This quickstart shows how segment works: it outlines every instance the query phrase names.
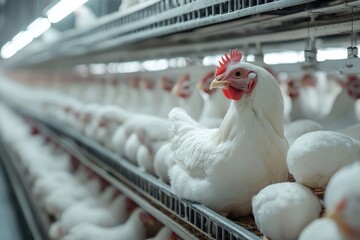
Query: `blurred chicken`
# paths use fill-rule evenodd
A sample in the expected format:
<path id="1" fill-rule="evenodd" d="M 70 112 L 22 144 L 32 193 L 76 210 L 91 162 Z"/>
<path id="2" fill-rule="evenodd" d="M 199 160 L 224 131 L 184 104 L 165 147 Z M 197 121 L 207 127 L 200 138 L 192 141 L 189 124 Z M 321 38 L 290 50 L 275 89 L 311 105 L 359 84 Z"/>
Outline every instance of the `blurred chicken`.
<path id="1" fill-rule="evenodd" d="M 158 231 L 161 227 L 161 224 L 157 222 L 154 218 L 143 210 L 139 208 L 134 211 L 126 222 L 122 225 L 110 228 L 106 228 L 102 227 L 92 224 L 86 223 L 78 225 L 70 230 L 70 233 L 63 238 L 65 240 L 97 240 L 101 239 L 112 240 L 142 240 L 148 237 L 153 237 Z"/>
<path id="2" fill-rule="evenodd" d="M 360 205 L 359 201 L 360 197 L 360 189 L 358 183 L 360 180 L 360 163 L 358 162 L 343 168 L 334 174 L 334 175 L 330 180 L 325 192 L 325 205 L 327 213 L 324 218 L 316 220 L 307 226 L 300 235 L 299 240 L 326 240 L 330 239 L 335 240 L 353 240 L 360 239 Z"/>
<path id="3" fill-rule="evenodd" d="M 116 103 L 116 97 L 118 85 L 119 80 L 114 76 L 110 76 L 104 81 L 105 87 L 105 96 L 103 100 L 103 104 L 106 105 L 115 105 Z"/>
<path id="4" fill-rule="evenodd" d="M 298 80 L 292 80 L 288 81 L 288 88 L 287 93 L 291 100 L 290 120 L 293 121 L 301 119 L 313 119 L 315 116 L 314 110 L 309 103 L 311 100 L 308 96 L 306 90 L 301 86 L 301 82 Z"/>
<path id="5" fill-rule="evenodd" d="M 160 147 L 156 153 L 154 157 L 154 167 L 155 175 L 162 181 L 166 183 L 170 183 L 169 175 L 169 171 L 171 167 L 175 164 L 173 157 L 170 143 L 166 143 Z"/>
<path id="6" fill-rule="evenodd" d="M 172 93 L 179 98 L 179 106 L 184 109 L 189 116 L 198 121 L 200 117 L 203 109 L 203 100 L 199 92 L 195 87 L 193 83 L 191 82 L 189 74 L 184 74 L 174 86 L 172 90 Z"/>
<path id="7" fill-rule="evenodd" d="M 300 119 L 284 125 L 284 132 L 286 139 L 287 139 L 290 146 L 293 144 L 296 139 L 305 134 L 309 132 L 311 132 L 323 130 L 323 127 L 318 123 L 314 121 L 307 119 Z"/>
<path id="8" fill-rule="evenodd" d="M 324 118 L 320 122 L 324 127 L 325 129 L 330 130 L 337 130 L 348 127 L 355 124 L 359 123 L 359 118 L 358 120 L 355 105 L 356 101 L 360 98 L 360 78 L 355 75 L 351 75 L 347 77 L 347 82 L 344 84 L 343 89 L 340 93 L 336 98 L 330 113 Z"/>
<path id="9" fill-rule="evenodd" d="M 308 133 L 298 138 L 290 147 L 287 156 L 287 160 L 289 171 L 294 177 L 296 181 L 305 185 L 313 189 L 319 189 L 324 190 L 329 180 L 334 173 L 343 166 L 360 160 L 360 142 L 340 133 L 327 131 L 317 131 Z"/>
<path id="10" fill-rule="evenodd" d="M 256 224 L 260 230 L 267 238 L 280 240 L 297 239 L 299 235 L 305 226 L 315 219 L 319 217 L 321 209 L 320 201 L 309 189 L 300 184 L 287 182 L 285 183 L 279 183 L 270 185 L 261 190 L 252 200 L 252 206 Z"/>
<path id="11" fill-rule="evenodd" d="M 204 105 L 202 113 L 200 118 L 199 123 L 208 128 L 214 128 L 219 127 L 229 107 L 229 102 L 223 96 L 222 92 L 217 89 L 210 89 L 210 85 L 212 80 L 214 79 L 215 73 L 214 71 L 210 71 L 200 80 L 197 86 L 202 92 L 202 94 L 204 101 Z"/>
<path id="12" fill-rule="evenodd" d="M 108 205 L 87 205 L 83 203 L 79 203 L 74 205 L 67 209 L 61 214 L 60 218 L 57 222 L 53 223 L 50 229 L 50 236 L 54 238 L 58 238 L 62 237 L 68 233 L 73 228 L 78 225 L 86 223 L 94 224 L 94 225 L 102 227 L 113 227 L 119 224 L 123 224 L 127 219 L 136 206 L 132 201 L 128 199 L 123 195 L 119 195 Z"/>
<path id="13" fill-rule="evenodd" d="M 173 107 L 177 107 L 179 104 L 178 98 L 174 95 L 171 92 L 175 84 L 175 80 L 172 80 L 169 76 L 165 75 L 161 78 L 160 83 L 161 89 L 163 90 L 162 95 L 162 102 L 160 106 L 160 116 L 163 117 L 167 118 L 170 111 Z"/>
<path id="14" fill-rule="evenodd" d="M 225 96 L 232 100 L 228 111 L 223 121 L 218 129 L 206 129 L 188 116 L 184 110 L 176 108 L 170 112 L 169 117 L 171 123 L 170 138 L 173 153 L 176 164 L 170 170 L 171 186 L 179 197 L 202 203 L 224 215 L 241 216 L 251 213 L 251 199 L 258 191 L 267 185 L 278 182 L 285 181 L 287 177 L 286 154 L 288 146 L 283 131 L 283 99 L 276 81 L 270 73 L 263 69 L 247 62 L 241 61 L 242 55 L 239 51 L 234 50 L 223 57 L 217 70 L 215 78 L 211 84 L 211 88 L 221 88 Z"/>
<path id="15" fill-rule="evenodd" d="M 131 117 L 130 113 L 116 106 L 111 105 L 107 105 L 97 109 L 95 111 L 93 119 L 88 127 L 89 129 L 88 131 L 89 137 L 100 143 L 106 145 L 104 146 L 111 147 L 111 140 L 114 133 L 125 121 Z"/>
<path id="16" fill-rule="evenodd" d="M 81 201 L 92 201 L 92 197 L 98 195 L 104 187 L 101 182 L 101 180 L 97 177 L 88 180 L 81 185 L 73 185 L 66 188 L 57 189 L 52 192 L 44 199 L 44 203 L 46 210 L 48 214 L 56 217 L 58 219 L 61 213 L 75 203 Z"/>

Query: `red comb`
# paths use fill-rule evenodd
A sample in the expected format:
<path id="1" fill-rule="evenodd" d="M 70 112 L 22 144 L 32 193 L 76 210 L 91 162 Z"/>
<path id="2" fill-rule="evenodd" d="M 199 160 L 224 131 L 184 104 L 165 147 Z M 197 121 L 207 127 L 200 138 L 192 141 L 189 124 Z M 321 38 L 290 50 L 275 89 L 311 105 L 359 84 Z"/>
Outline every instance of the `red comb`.
<path id="1" fill-rule="evenodd" d="M 348 75 L 347 77 L 347 81 L 348 83 L 358 80 L 358 77 L 355 75 Z"/>
<path id="2" fill-rule="evenodd" d="M 228 63 L 234 62 L 232 63 L 239 62 L 242 58 L 242 53 L 237 49 L 233 49 L 235 50 L 230 50 L 229 56 L 227 53 L 224 53 L 224 55 L 219 62 L 219 65 L 216 70 L 216 76 L 225 72 L 227 67 L 230 64 Z"/>

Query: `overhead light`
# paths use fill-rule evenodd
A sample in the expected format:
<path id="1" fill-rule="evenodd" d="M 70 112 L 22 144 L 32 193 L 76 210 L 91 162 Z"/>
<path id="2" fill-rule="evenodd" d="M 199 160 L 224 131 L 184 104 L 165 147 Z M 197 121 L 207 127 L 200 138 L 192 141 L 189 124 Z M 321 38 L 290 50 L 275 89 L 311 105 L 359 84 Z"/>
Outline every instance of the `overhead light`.
<path id="1" fill-rule="evenodd" d="M 213 56 L 208 56 L 204 57 L 203 61 L 202 62 L 203 65 L 206 66 L 216 66 L 221 59 L 222 56 L 220 55 L 211 55 Z"/>
<path id="2" fill-rule="evenodd" d="M 51 27 L 51 25 L 50 21 L 46 18 L 39 17 L 34 21 L 27 27 L 27 31 L 30 33 L 33 38 L 36 38 L 43 34 L 46 31 Z"/>
<path id="3" fill-rule="evenodd" d="M 317 60 L 320 61 L 330 60 L 345 59 L 347 58 L 346 49 L 342 48 L 329 48 L 322 50 L 318 50 L 317 56 Z"/>
<path id="4" fill-rule="evenodd" d="M 304 51 L 284 51 L 282 52 L 270 53 L 264 54 L 264 63 L 267 64 L 271 65 L 276 64 L 284 64 L 293 63 L 304 62 Z"/>
<path id="5" fill-rule="evenodd" d="M 7 42 L 1 49 L 1 56 L 3 59 L 7 59 L 13 56 L 18 51 L 13 46 L 11 41 Z"/>
<path id="6" fill-rule="evenodd" d="M 26 31 L 22 31 L 13 37 L 13 39 L 6 44 L 1 48 L 1 57 L 5 59 L 12 57 L 14 55 L 20 50 L 33 41 L 33 39 L 38 37 L 50 28 L 51 24 L 48 19 L 40 17 L 34 21 L 28 26 Z"/>
<path id="7" fill-rule="evenodd" d="M 48 11 L 47 12 L 46 14 L 48 18 L 51 23 L 56 23 L 60 21 L 78 8 L 87 2 L 89 0 L 62 0 L 59 2 Z"/>
<path id="8" fill-rule="evenodd" d="M 121 73 L 128 73 L 137 72 L 141 70 L 142 69 L 142 65 L 141 63 L 137 61 L 134 61 L 132 62 L 118 63 L 116 67 L 116 72 Z"/>
<path id="9" fill-rule="evenodd" d="M 18 51 L 23 48 L 30 43 L 33 39 L 33 38 L 30 32 L 26 31 L 22 31 L 16 35 L 13 39 L 11 45 Z"/>
<path id="10" fill-rule="evenodd" d="M 169 66 L 169 62 L 165 59 L 160 59 L 158 60 L 148 60 L 143 62 L 143 68 L 148 71 L 155 71 L 164 70 L 168 68 Z"/>

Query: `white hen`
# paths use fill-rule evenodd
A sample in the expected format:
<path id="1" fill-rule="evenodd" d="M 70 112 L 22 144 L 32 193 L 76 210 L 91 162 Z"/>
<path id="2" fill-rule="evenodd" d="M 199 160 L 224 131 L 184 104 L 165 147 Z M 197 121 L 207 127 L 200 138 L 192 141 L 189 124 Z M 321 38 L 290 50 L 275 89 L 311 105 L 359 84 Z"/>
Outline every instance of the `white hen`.
<path id="1" fill-rule="evenodd" d="M 327 131 L 309 132 L 297 139 L 289 149 L 287 157 L 287 160 L 289 171 L 294 177 L 296 181 L 305 185 L 313 189 L 324 189 L 332 175 L 343 166 L 354 162 L 360 160 L 360 142 L 340 133 Z"/>
<path id="2" fill-rule="evenodd" d="M 261 232 L 270 239 L 283 240 L 297 239 L 304 227 L 320 215 L 321 207 L 319 199 L 307 188 L 300 184 L 287 182 L 270 185 L 261 190 L 253 199 L 252 204 L 256 224 Z"/>
<path id="3" fill-rule="evenodd" d="M 202 111 L 204 102 L 198 90 L 196 89 L 195 88 L 195 84 L 191 82 L 189 74 L 184 74 L 174 86 L 172 90 L 173 94 L 178 97 L 179 101 L 179 106 L 185 110 L 193 119 L 197 120 L 200 118 Z"/>
<path id="4" fill-rule="evenodd" d="M 110 228 L 105 228 L 101 227 L 91 224 L 82 224 L 75 227 L 71 229 L 69 234 L 64 237 L 63 240 L 97 240 L 101 239 L 112 240 L 142 240 L 148 237 L 154 236 L 156 232 L 160 229 L 160 224 L 156 223 L 154 218 L 147 213 L 143 209 L 137 208 L 131 215 L 125 224 Z"/>
<path id="5" fill-rule="evenodd" d="M 248 214 L 251 210 L 251 199 L 259 190 L 269 184 L 283 181 L 287 178 L 286 155 L 288 146 L 283 131 L 283 99 L 277 82 L 271 74 L 262 68 L 241 60 L 242 54 L 236 50 L 230 52 L 230 56 L 226 55 L 217 70 L 215 79 L 210 87 L 221 87 L 225 96 L 233 100 L 223 121 L 218 129 L 206 129 L 188 116 L 184 110 L 176 108 L 170 112 L 169 117 L 171 123 L 170 136 L 174 158 L 176 164 L 170 170 L 170 176 L 172 188 L 179 197 L 202 203 L 223 214 L 230 214 L 236 217 Z"/>
<path id="6" fill-rule="evenodd" d="M 204 104 L 200 119 L 199 120 L 200 124 L 208 128 L 214 128 L 219 127 L 229 107 L 229 101 L 225 98 L 220 90 L 216 89 L 210 89 L 210 85 L 212 80 L 214 79 L 215 73 L 214 71 L 209 71 L 199 82 L 197 87 L 202 90 L 202 95 L 204 100 Z"/>
<path id="7" fill-rule="evenodd" d="M 323 130 L 323 127 L 318 123 L 314 121 L 307 119 L 301 119 L 293 122 L 289 123 L 284 126 L 284 132 L 285 136 L 288 141 L 289 145 L 292 145 L 296 139 L 305 134 L 309 132 L 311 132 Z"/>
<path id="8" fill-rule="evenodd" d="M 84 223 L 88 223 L 96 225 L 102 227 L 113 227 L 119 224 L 123 224 L 127 219 L 130 214 L 136 205 L 133 203 L 123 195 L 119 195 L 118 197 L 114 199 L 109 206 L 100 206 L 102 205 L 95 206 L 84 204 L 76 204 L 67 209 L 62 213 L 60 218 L 57 222 L 53 223 L 50 229 L 50 235 L 54 238 L 59 238 L 67 234 L 70 230 L 76 226 Z"/>
<path id="9" fill-rule="evenodd" d="M 360 79 L 357 75 L 347 76 L 347 82 L 344 86 L 343 90 L 340 93 L 336 98 L 330 113 L 323 119 L 319 122 L 324 126 L 325 129 L 330 130 L 337 130 L 348 127 L 355 124 L 359 123 L 357 116 L 355 105 L 356 101 L 360 98 Z"/>

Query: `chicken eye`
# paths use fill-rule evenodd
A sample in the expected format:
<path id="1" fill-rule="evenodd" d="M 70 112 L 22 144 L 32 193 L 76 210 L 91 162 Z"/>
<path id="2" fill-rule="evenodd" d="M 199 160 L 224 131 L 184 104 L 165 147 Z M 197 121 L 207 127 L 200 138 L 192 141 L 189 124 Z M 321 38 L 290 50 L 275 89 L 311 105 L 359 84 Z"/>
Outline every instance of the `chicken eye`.
<path id="1" fill-rule="evenodd" d="M 237 72 L 236 70 L 233 74 L 234 77 L 237 78 L 241 78 L 243 74 L 242 73 L 242 72 L 238 70 Z"/>

